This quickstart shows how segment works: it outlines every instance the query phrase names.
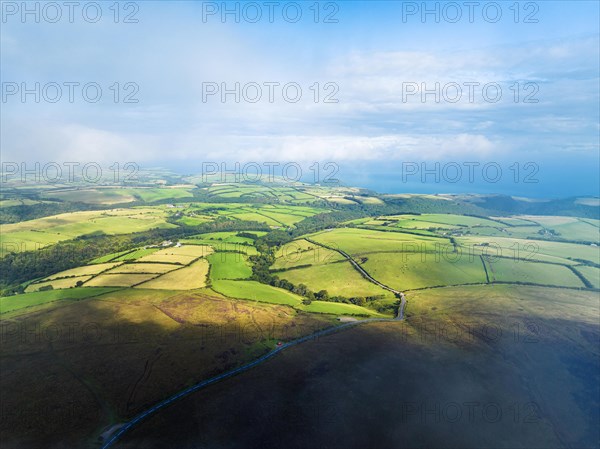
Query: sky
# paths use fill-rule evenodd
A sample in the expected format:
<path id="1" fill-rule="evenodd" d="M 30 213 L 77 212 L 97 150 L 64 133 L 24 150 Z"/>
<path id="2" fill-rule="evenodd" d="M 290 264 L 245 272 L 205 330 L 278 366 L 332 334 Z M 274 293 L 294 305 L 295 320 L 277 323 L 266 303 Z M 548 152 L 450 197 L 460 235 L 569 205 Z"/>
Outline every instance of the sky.
<path id="1" fill-rule="evenodd" d="M 440 2 L 352 1 L 328 2 L 211 2 L 143 1 L 131 2 L 77 2 L 71 11 L 65 2 L 1 2 L 1 146 L 3 162 L 96 162 L 106 167 L 115 162 L 134 162 L 141 167 L 163 166 L 185 173 L 201 172 L 203 162 L 234 163 L 294 162 L 305 168 L 315 164 L 335 163 L 342 182 L 389 192 L 484 192 L 540 197 L 599 195 L 600 135 L 599 57 L 599 1 L 481 2 Z"/>

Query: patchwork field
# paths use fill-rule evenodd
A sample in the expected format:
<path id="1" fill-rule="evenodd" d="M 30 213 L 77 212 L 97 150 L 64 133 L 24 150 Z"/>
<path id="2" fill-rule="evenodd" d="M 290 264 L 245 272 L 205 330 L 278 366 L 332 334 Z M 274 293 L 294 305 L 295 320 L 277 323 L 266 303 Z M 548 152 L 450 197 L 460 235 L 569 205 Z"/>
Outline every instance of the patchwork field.
<path id="1" fill-rule="evenodd" d="M 156 278 L 143 283 L 137 287 L 141 288 L 175 290 L 187 290 L 198 289 L 206 286 L 207 275 L 209 268 L 209 262 L 205 259 L 201 259 L 186 267 L 171 271 Z"/>
<path id="2" fill-rule="evenodd" d="M 53 275 L 49 276 L 43 280 L 50 280 L 60 278 L 76 276 L 94 275 L 108 270 L 119 265 L 118 261 L 117 263 L 103 263 L 91 265 L 83 266 L 68 270 L 57 273 Z"/>
<path id="3" fill-rule="evenodd" d="M 0 225 L 0 241 L 3 254 L 9 252 L 32 251 L 61 241 L 96 232 L 103 232 L 107 234 L 124 234 L 149 230 L 155 228 L 171 228 L 176 226 L 166 222 L 166 215 L 162 210 L 147 208 L 134 208 L 130 209 L 117 209 L 105 211 L 89 211 L 68 213 L 11 224 Z"/>
<path id="4" fill-rule="evenodd" d="M 138 258 L 139 262 L 163 262 L 187 265 L 195 259 L 201 257 L 205 257 L 211 254 L 213 250 L 210 246 L 202 245 L 182 245 L 184 246 L 166 248 L 156 251 L 149 255 Z"/>
<path id="5" fill-rule="evenodd" d="M 40 289 L 44 289 L 50 287 L 53 289 L 65 289 L 75 287 L 81 285 L 93 277 L 89 275 L 87 276 L 76 276 L 67 278 L 63 278 L 46 281 L 43 281 L 30 284 L 24 289 L 26 293 L 39 291 Z"/>

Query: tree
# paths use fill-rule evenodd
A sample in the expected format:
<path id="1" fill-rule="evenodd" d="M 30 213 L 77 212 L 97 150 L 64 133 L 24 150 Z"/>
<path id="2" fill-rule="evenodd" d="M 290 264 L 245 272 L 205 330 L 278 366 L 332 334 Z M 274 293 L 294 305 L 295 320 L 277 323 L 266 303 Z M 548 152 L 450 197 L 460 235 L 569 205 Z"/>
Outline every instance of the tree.
<path id="1" fill-rule="evenodd" d="M 327 301 L 329 300 L 329 296 L 327 290 L 320 290 L 320 291 L 315 294 L 317 295 L 315 295 L 318 300 Z"/>

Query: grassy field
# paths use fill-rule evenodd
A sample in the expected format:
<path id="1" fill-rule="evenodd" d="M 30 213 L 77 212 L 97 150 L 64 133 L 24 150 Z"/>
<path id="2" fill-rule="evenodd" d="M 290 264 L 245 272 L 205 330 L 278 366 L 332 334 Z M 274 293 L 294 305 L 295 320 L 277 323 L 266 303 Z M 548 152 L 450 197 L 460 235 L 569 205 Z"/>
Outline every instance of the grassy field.
<path id="1" fill-rule="evenodd" d="M 92 260 L 90 263 L 92 264 L 103 263 L 109 262 L 117 258 L 130 252 L 132 252 L 129 250 L 124 250 L 126 251 L 122 251 L 105 255 Z"/>
<path id="2" fill-rule="evenodd" d="M 215 280 L 212 284 L 212 288 L 219 293 L 232 298 L 244 299 L 283 305 L 294 306 L 301 304 L 302 298 L 284 289 L 277 288 L 254 281 L 219 280 Z"/>
<path id="3" fill-rule="evenodd" d="M 162 274 L 174 270 L 178 268 L 178 266 L 173 264 L 149 263 L 127 263 L 118 266 L 115 268 L 108 271 L 107 274 L 122 273 L 155 273 Z"/>
<path id="4" fill-rule="evenodd" d="M 186 245 L 200 245 L 209 246 L 216 251 L 224 252 L 225 251 L 241 252 L 247 255 L 255 255 L 258 253 L 255 247 L 241 243 L 220 241 L 215 239 L 208 239 L 195 238 L 191 239 L 181 239 L 180 242 Z"/>
<path id="5" fill-rule="evenodd" d="M 171 271 L 147 282 L 145 282 L 138 286 L 140 288 L 157 289 L 174 290 L 187 290 L 198 289 L 206 286 L 207 276 L 209 269 L 209 262 L 205 259 L 201 259 L 186 267 Z"/>
<path id="6" fill-rule="evenodd" d="M 524 261 L 516 261 L 512 259 L 502 258 L 495 258 L 486 262 L 490 279 L 490 281 L 513 282 L 529 282 L 538 284 L 559 286 L 578 287 L 584 287 L 582 281 L 569 269 L 565 266 Z"/>
<path id="7" fill-rule="evenodd" d="M 461 215 L 449 214 L 422 214 L 420 215 L 407 215 L 387 216 L 382 218 L 389 220 L 397 220 L 401 223 L 406 223 L 410 225 L 410 223 L 414 222 L 416 226 L 423 226 L 418 223 L 422 222 L 425 223 L 427 227 L 431 226 L 438 227 L 443 227 L 447 225 L 452 228 L 457 227 L 488 226 L 492 227 L 502 225 L 496 221 L 484 218 Z"/>
<path id="8" fill-rule="evenodd" d="M 348 261 L 318 265 L 304 268 L 292 269 L 275 273 L 279 278 L 288 280 L 295 285 L 304 284 L 315 293 L 321 290 L 326 290 L 330 296 L 341 296 L 349 298 L 359 296 L 363 297 L 380 295 L 385 296 L 393 296 L 393 294 L 366 280 L 361 275 Z"/>
<path id="9" fill-rule="evenodd" d="M 66 289 L 76 287 L 79 282 L 84 283 L 93 277 L 89 275 L 87 276 L 79 276 L 61 279 L 56 279 L 48 281 L 44 281 L 36 283 L 32 283 L 27 286 L 25 290 L 26 293 L 39 291 L 40 289 L 45 287 L 50 286 L 54 289 Z"/>
<path id="10" fill-rule="evenodd" d="M 578 271 L 592 284 L 594 288 L 600 288 L 600 268 L 589 266 L 577 266 L 576 269 Z"/>
<path id="11" fill-rule="evenodd" d="M 336 314 L 343 314 L 367 316 L 383 316 L 375 311 L 367 308 L 350 304 L 319 301 L 313 301 L 308 305 L 302 304 L 302 297 L 294 294 L 286 290 L 259 283 L 254 281 L 217 280 L 212 283 L 212 288 L 225 296 L 268 303 L 291 306 L 298 310 L 315 313 Z"/>
<path id="12" fill-rule="evenodd" d="M 149 280 L 157 276 L 157 274 L 102 274 L 93 278 L 84 285 L 87 287 L 131 287 L 135 285 Z"/>
<path id="13" fill-rule="evenodd" d="M 391 232 L 383 232 L 371 230 L 346 228 L 341 228 L 318 233 L 308 236 L 315 241 L 336 248 L 341 249 L 353 256 L 378 252 L 434 252 L 439 244 L 448 244 L 448 240 L 423 236 Z"/>
<path id="14" fill-rule="evenodd" d="M 129 261 L 136 260 L 142 257 L 150 255 L 154 253 L 160 249 L 158 248 L 141 248 L 136 250 L 128 252 L 124 254 L 118 254 L 116 258 L 110 260 L 119 261 Z"/>
<path id="15" fill-rule="evenodd" d="M 115 290 L 110 288 L 76 288 L 72 289 L 28 293 L 6 297 L 0 297 L 0 313 L 4 314 L 28 308 L 61 300 L 78 300 L 97 296 L 102 294 L 111 292 Z"/>
<path id="16" fill-rule="evenodd" d="M 110 269 L 119 265 L 117 261 L 116 263 L 106 263 L 83 266 L 60 272 L 47 277 L 43 280 L 50 280 L 58 278 L 89 275 L 94 275 Z"/>
<path id="17" fill-rule="evenodd" d="M 252 274 L 252 270 L 247 259 L 243 254 L 224 252 L 217 252 L 207 257 L 210 264 L 210 276 L 211 280 L 228 279 L 234 280 L 237 279 L 248 279 Z"/>
<path id="18" fill-rule="evenodd" d="M 165 221 L 165 213 L 159 209 L 143 208 L 134 208 L 130 209 L 116 209 L 105 211 L 89 211 L 68 213 L 0 226 L 2 251 L 29 251 L 83 235 L 101 231 L 110 234 L 124 234 L 149 230 L 155 228 L 171 228 L 175 226 Z"/>
<path id="19" fill-rule="evenodd" d="M 570 264 L 575 259 L 587 260 L 600 265 L 600 253 L 598 247 L 569 243 L 534 240 L 528 240 L 498 237 L 489 238 L 481 237 L 461 237 L 456 239 L 461 245 L 471 248 L 483 250 L 479 245 L 483 243 L 488 243 L 492 246 L 500 249 L 499 254 L 508 257 L 513 257 L 525 260 L 540 260 Z M 489 254 L 493 255 L 497 253 L 490 248 Z"/>
<path id="20" fill-rule="evenodd" d="M 368 254 L 368 260 L 361 265 L 370 275 L 384 284 L 396 289 L 405 290 L 436 286 L 453 285 L 469 283 L 486 283 L 486 278 L 484 268 L 480 258 L 458 257 L 456 261 L 442 256 L 438 258 L 433 254 L 406 254 L 380 253 L 378 254 Z"/>
<path id="21" fill-rule="evenodd" d="M 107 188 L 65 189 L 48 192 L 44 194 L 44 198 L 57 199 L 62 201 L 81 202 L 90 204 L 107 205 L 131 202 L 139 200 L 147 202 L 152 202 L 167 199 L 177 199 L 191 197 L 193 196 L 189 189 L 179 188 L 155 188 L 151 187 L 117 188 L 109 187 Z"/>
<path id="22" fill-rule="evenodd" d="M 343 260 L 344 258 L 339 252 L 330 250 L 321 246 L 311 243 L 304 239 L 299 239 L 281 246 L 275 253 L 276 259 L 271 268 L 276 269 L 290 268 L 302 265 L 319 265 Z"/>
<path id="23" fill-rule="evenodd" d="M 116 188 L 88 188 L 84 189 L 66 189 L 53 191 L 44 193 L 43 197 L 64 201 L 77 202 L 81 202 L 89 204 L 102 205 L 107 205 L 132 202 L 136 200 L 135 196 L 126 189 Z"/>
<path id="24" fill-rule="evenodd" d="M 213 250 L 210 246 L 204 245 L 182 245 L 184 246 L 166 248 L 159 250 L 151 254 L 137 259 L 141 262 L 158 262 L 177 263 L 187 265 L 195 259 L 199 257 L 205 257 L 211 254 Z"/>

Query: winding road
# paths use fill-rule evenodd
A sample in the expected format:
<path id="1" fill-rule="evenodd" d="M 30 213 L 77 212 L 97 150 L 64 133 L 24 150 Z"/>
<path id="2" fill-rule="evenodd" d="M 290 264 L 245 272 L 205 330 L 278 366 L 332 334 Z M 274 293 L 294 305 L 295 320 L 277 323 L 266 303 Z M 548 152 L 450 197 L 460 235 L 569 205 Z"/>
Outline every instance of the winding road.
<path id="1" fill-rule="evenodd" d="M 348 254 L 343 250 L 327 246 L 327 245 L 317 242 L 308 238 L 303 238 L 307 241 L 318 246 L 337 252 L 347 259 L 353 266 L 356 270 L 360 272 L 363 277 L 382 288 L 389 291 L 393 293 L 400 298 L 401 302 L 397 314 L 396 319 L 400 320 L 404 319 L 404 311 L 407 301 L 404 293 L 394 289 L 380 282 L 375 279 L 367 272 Z"/>
<path id="2" fill-rule="evenodd" d="M 150 408 L 136 416 L 128 422 L 122 423 L 111 426 L 117 431 L 103 444 L 102 449 L 108 449 L 114 444 L 128 431 L 134 427 L 147 417 L 163 408 L 188 395 L 210 385 L 248 370 L 266 361 L 282 351 L 286 349 L 307 341 L 316 339 L 322 336 L 336 332 L 343 329 L 366 323 L 379 322 L 390 322 L 396 319 L 374 318 L 359 321 L 347 322 L 341 325 L 327 328 L 312 334 L 291 341 L 277 347 L 273 350 L 259 358 L 247 364 L 195 384 L 164 400 L 159 402 Z"/>

